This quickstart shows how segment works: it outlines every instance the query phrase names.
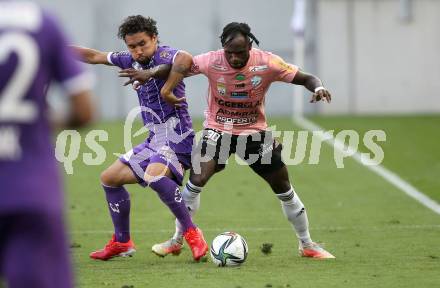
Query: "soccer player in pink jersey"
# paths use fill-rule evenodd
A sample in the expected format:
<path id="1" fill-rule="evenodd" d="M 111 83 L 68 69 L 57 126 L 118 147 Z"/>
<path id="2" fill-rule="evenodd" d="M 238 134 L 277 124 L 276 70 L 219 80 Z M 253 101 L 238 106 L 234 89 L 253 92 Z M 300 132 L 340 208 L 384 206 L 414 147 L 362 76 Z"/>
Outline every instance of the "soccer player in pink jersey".
<path id="1" fill-rule="evenodd" d="M 167 81 L 161 91 L 163 98 L 171 104 L 179 102 L 172 92 L 176 84 L 185 76 L 203 74 L 209 79 L 208 106 L 202 139 L 193 152 L 190 178 L 182 194 L 187 207 L 192 215 L 200 208 L 200 193 L 212 175 L 224 169 L 227 160 L 232 153 L 237 153 L 253 170 L 269 184 L 281 202 L 283 212 L 293 227 L 299 240 L 299 251 L 301 256 L 306 257 L 326 259 L 335 257 L 311 240 L 307 215 L 304 205 L 290 183 L 287 169 L 281 158 L 282 145 L 275 140 L 267 125 L 264 109 L 265 95 L 271 83 L 278 81 L 304 86 L 314 94 L 310 102 L 331 101 L 331 94 L 324 88 L 320 79 L 313 75 L 302 72 L 298 67 L 286 63 L 279 56 L 252 47 L 253 42 L 259 43 L 247 24 L 234 22 L 225 26 L 220 37 L 223 49 L 191 57 L 188 53 L 179 59 L 183 61 L 175 64 L 171 70 Z M 182 247 L 182 229 L 176 220 L 176 232 L 170 240 L 153 246 L 153 251 L 158 255 L 178 254 Z M 139 81 L 144 81 L 144 77 L 140 73 L 133 77 Z"/>

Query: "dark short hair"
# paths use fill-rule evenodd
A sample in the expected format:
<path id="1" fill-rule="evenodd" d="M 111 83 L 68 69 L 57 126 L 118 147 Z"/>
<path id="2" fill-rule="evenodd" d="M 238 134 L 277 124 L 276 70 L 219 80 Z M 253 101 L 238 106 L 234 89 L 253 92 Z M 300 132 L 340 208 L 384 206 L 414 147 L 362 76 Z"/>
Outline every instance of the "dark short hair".
<path id="1" fill-rule="evenodd" d="M 133 15 L 135 16 L 130 16 L 124 19 L 123 23 L 119 26 L 118 33 L 118 37 L 125 40 L 125 36 L 141 32 L 147 33 L 150 37 L 159 35 L 157 30 L 156 21 L 149 17 L 145 17 L 141 15 Z"/>
<path id="2" fill-rule="evenodd" d="M 251 29 L 249 25 L 246 23 L 231 22 L 224 27 L 223 30 L 222 34 L 220 36 L 221 43 L 223 47 L 229 42 L 233 39 L 239 34 L 245 37 L 250 42 L 252 41 L 259 45 L 259 40 L 251 33 Z"/>

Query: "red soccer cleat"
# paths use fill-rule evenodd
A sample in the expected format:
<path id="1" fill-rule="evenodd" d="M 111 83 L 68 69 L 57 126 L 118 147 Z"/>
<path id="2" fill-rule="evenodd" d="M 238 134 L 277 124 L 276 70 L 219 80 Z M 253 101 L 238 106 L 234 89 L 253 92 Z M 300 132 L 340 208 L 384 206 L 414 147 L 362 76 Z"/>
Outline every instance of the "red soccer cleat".
<path id="1" fill-rule="evenodd" d="M 205 240 L 204 239 L 202 231 L 198 228 L 189 228 L 184 234 L 184 238 L 185 238 L 189 246 L 190 247 L 195 261 L 199 261 L 203 256 L 205 256 L 208 250 L 208 246 Z"/>
<path id="2" fill-rule="evenodd" d="M 130 239 L 128 242 L 124 243 L 119 242 L 115 241 L 115 235 L 113 235 L 112 238 L 104 248 L 93 252 L 89 255 L 92 259 L 103 260 L 105 261 L 110 259 L 114 257 L 127 257 L 127 256 L 131 257 L 135 250 L 136 252 L 134 243 Z"/>

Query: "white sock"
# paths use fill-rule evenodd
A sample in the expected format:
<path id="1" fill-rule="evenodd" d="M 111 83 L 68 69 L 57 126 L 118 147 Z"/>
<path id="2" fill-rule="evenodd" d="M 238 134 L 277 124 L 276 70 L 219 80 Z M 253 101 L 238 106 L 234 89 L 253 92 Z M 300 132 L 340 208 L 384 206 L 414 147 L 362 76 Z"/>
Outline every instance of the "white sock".
<path id="1" fill-rule="evenodd" d="M 281 204 L 283 212 L 286 217 L 291 224 L 295 231 L 298 238 L 301 242 L 303 244 L 311 243 L 312 241 L 309 231 L 308 224 L 308 219 L 307 214 L 305 208 L 298 195 L 294 191 L 293 187 L 288 191 L 281 194 L 276 194 L 279 199 L 281 200 Z"/>
<path id="2" fill-rule="evenodd" d="M 193 184 L 188 180 L 188 181 L 184 188 L 182 192 L 182 197 L 185 203 L 185 204 L 189 211 L 189 215 L 190 214 L 192 218 L 198 210 L 200 206 L 200 192 L 202 191 L 202 187 L 198 187 Z M 176 225 L 176 229 L 173 238 L 178 240 L 182 239 L 183 233 L 184 232 L 180 223 L 177 219 L 175 221 Z"/>

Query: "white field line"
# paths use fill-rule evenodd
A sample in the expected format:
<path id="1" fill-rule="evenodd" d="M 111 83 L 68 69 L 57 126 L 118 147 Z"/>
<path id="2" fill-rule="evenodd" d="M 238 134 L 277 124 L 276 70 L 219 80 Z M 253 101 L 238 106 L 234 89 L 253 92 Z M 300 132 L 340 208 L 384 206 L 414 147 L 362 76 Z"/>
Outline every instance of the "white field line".
<path id="1" fill-rule="evenodd" d="M 387 224 L 383 226 L 345 226 L 313 227 L 309 230 L 313 231 L 317 231 L 321 230 L 326 231 L 359 230 L 366 231 L 374 231 L 397 230 L 421 230 L 425 229 L 436 230 L 438 229 L 440 233 L 440 225 L 430 225 L 426 224 L 422 225 L 413 225 L 391 224 Z M 292 228 L 288 227 L 283 228 L 269 227 L 236 227 L 232 230 L 230 226 L 229 228 L 206 228 L 202 230 L 205 232 L 221 232 L 228 231 L 251 232 L 259 232 L 282 231 L 292 231 Z M 161 233 L 172 234 L 174 230 L 170 229 L 147 229 L 143 230 L 134 230 L 130 231 L 131 233 L 142 234 L 154 234 Z M 111 234 L 114 232 L 111 230 L 79 230 L 68 233 L 73 235 L 84 234 Z"/>
<path id="2" fill-rule="evenodd" d="M 410 184 L 391 171 L 381 165 L 366 165 L 361 159 L 361 154 L 357 152 L 351 156 L 351 157 L 359 163 L 384 179 L 388 182 L 396 187 L 409 196 L 434 212 L 440 215 L 440 204 L 433 200 L 427 196 Z M 293 119 L 299 126 L 310 131 L 324 131 L 323 128 L 308 120 L 303 117 L 298 117 Z M 333 137 L 324 141 L 325 142 L 330 145 L 342 152 L 345 144 Z M 319 137 L 322 136 L 318 134 L 315 136 Z"/>

